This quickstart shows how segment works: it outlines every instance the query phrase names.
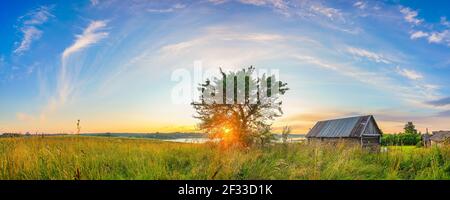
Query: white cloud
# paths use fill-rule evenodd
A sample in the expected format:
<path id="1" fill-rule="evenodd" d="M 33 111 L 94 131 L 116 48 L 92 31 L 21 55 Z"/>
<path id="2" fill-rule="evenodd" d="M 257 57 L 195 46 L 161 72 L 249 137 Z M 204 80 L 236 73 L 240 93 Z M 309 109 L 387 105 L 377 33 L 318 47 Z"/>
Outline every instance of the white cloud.
<path id="1" fill-rule="evenodd" d="M 346 76 L 363 83 L 368 84 L 376 88 L 385 90 L 402 98 L 407 96 L 416 98 L 417 89 L 410 86 L 400 86 L 397 82 L 396 84 L 396 80 L 390 77 L 379 72 L 373 72 L 361 69 L 357 67 L 343 63 L 337 63 L 334 61 L 331 62 L 326 60 L 326 58 L 322 59 L 318 57 L 314 57 L 310 56 L 301 55 L 299 56 L 293 56 L 302 62 L 303 62 L 334 71 L 340 75 Z"/>
<path id="2" fill-rule="evenodd" d="M 346 51 L 354 56 L 361 57 L 380 63 L 390 64 L 391 62 L 382 55 L 377 53 L 376 53 L 363 49 L 351 47 L 348 47 Z"/>
<path id="3" fill-rule="evenodd" d="M 326 56 L 322 57 L 318 56 L 322 53 L 328 53 L 336 51 L 324 48 L 320 45 L 313 43 L 309 46 L 298 47 L 290 35 L 276 36 L 278 34 L 273 34 L 257 32 L 247 32 L 237 29 L 240 31 L 222 28 L 209 29 L 206 34 L 202 34 L 202 37 L 197 37 L 187 40 L 167 45 L 160 49 L 160 54 L 154 55 L 159 65 L 170 66 L 186 66 L 186 61 L 191 61 L 197 59 L 202 59 L 204 66 L 210 67 L 221 66 L 225 67 L 236 66 L 238 67 L 253 64 L 258 65 L 255 61 L 268 60 L 291 60 L 296 61 L 304 66 L 318 67 L 335 72 L 337 76 L 345 76 L 373 87 L 390 93 L 398 96 L 400 101 L 406 99 L 405 97 L 417 99 L 422 101 L 434 95 L 436 91 L 431 87 L 423 87 L 417 88 L 417 83 L 404 83 L 399 81 L 397 77 L 393 76 L 391 72 L 367 70 L 358 66 L 355 66 L 350 63 L 332 59 Z M 380 62 L 391 62 L 386 57 L 366 50 L 353 48 L 355 54 L 365 58 Z M 250 35 L 260 34 L 269 35 L 262 38 L 278 38 L 267 40 L 255 40 Z M 411 73 L 407 70 L 408 75 L 413 78 L 418 79 L 424 76 Z M 153 59 L 145 58 L 139 63 L 148 63 L 148 61 Z M 248 45 L 250 41 L 253 45 Z"/>
<path id="4" fill-rule="evenodd" d="M 102 39 L 106 38 L 108 36 L 108 32 L 104 32 L 100 30 L 103 30 L 106 26 L 107 22 L 105 21 L 92 21 L 89 25 L 83 32 L 81 35 L 76 35 L 76 39 L 74 43 L 69 47 L 64 50 L 62 57 L 64 59 L 71 55 L 72 54 L 77 52 L 91 45 L 96 43 Z"/>
<path id="5" fill-rule="evenodd" d="M 445 44 L 449 46 L 450 46 L 450 30 L 448 29 L 443 29 L 445 30 L 437 31 L 433 31 L 433 30 L 429 32 L 419 31 L 411 31 L 410 39 L 413 39 L 426 38 L 429 43 L 440 44 Z M 450 22 L 447 21 L 446 17 L 441 17 L 440 24 L 447 27 L 450 26 Z"/>
<path id="6" fill-rule="evenodd" d="M 289 7 L 285 1 L 283 0 L 238 0 L 240 3 L 258 6 L 267 6 L 271 7 L 276 11 L 286 16 L 290 16 L 291 14 L 289 11 Z"/>
<path id="7" fill-rule="evenodd" d="M 366 4 L 366 3 L 362 1 L 358 1 L 354 3 L 353 6 L 358 8 L 361 9 L 365 9 L 367 5 Z"/>
<path id="8" fill-rule="evenodd" d="M 221 40 L 231 40 L 238 41 L 236 40 L 247 41 L 259 42 L 270 41 L 280 40 L 284 39 L 284 37 L 280 35 L 276 34 L 264 33 L 255 33 L 257 32 L 249 33 L 240 33 L 233 31 L 232 32 L 229 28 L 223 27 L 212 27 L 207 29 L 207 34 L 211 36 L 214 36 Z"/>
<path id="9" fill-rule="evenodd" d="M 262 7 L 267 7 L 271 8 L 275 11 L 284 15 L 288 17 L 295 15 L 304 16 L 314 16 L 321 15 L 333 20 L 336 19 L 343 19 L 343 14 L 339 9 L 328 7 L 322 4 L 315 1 L 305 0 L 296 1 L 276 0 L 234 0 L 240 3 L 250 5 Z M 207 0 L 214 4 L 222 4 L 230 0 Z M 366 5 L 361 5 L 357 4 L 362 7 Z"/>
<path id="10" fill-rule="evenodd" d="M 41 37 L 43 32 L 37 27 L 47 22 L 50 17 L 54 16 L 50 13 L 51 7 L 46 6 L 42 6 L 30 12 L 23 16 L 19 17 L 19 21 L 21 22 L 20 31 L 23 35 L 21 41 L 17 43 L 18 47 L 14 51 L 15 54 L 20 54 L 30 49 L 32 42 L 37 40 Z"/>
<path id="11" fill-rule="evenodd" d="M 159 9 L 149 8 L 148 7 L 147 12 L 154 13 L 167 13 L 174 12 L 174 11 L 182 9 L 186 7 L 186 5 L 182 4 L 176 4 L 171 7 L 163 9 Z"/>
<path id="12" fill-rule="evenodd" d="M 317 24 L 326 28 L 340 31 L 345 32 L 351 34 L 357 34 L 361 31 L 359 27 L 354 27 L 353 23 L 347 21 L 345 17 L 345 13 L 339 9 L 334 8 L 326 5 L 318 1 L 306 0 L 293 1 L 281 0 L 234 0 L 235 1 L 244 4 L 256 6 L 261 7 L 270 8 L 276 12 L 281 14 L 287 17 L 299 17 L 303 19 L 307 19 L 313 21 Z M 233 0 L 208 0 L 212 3 L 216 5 L 231 1 Z M 340 24 L 335 23 L 340 21 Z"/>
<path id="13" fill-rule="evenodd" d="M 401 6 L 400 11 L 404 16 L 405 21 L 406 21 L 412 24 L 417 25 L 421 24 L 423 21 L 423 19 L 419 19 L 418 16 L 418 12 L 407 7 L 402 7 Z"/>
<path id="14" fill-rule="evenodd" d="M 433 33 L 432 33 L 428 39 L 429 42 L 432 43 L 440 43 L 442 41 L 443 37 L 444 36 L 440 33 L 435 32 Z"/>
<path id="15" fill-rule="evenodd" d="M 440 23 L 445 26 L 448 27 L 450 27 L 450 23 L 447 19 L 446 17 L 441 17 L 440 19 Z"/>
<path id="16" fill-rule="evenodd" d="M 185 66 L 196 60 L 202 60 L 204 66 L 211 67 L 221 66 L 225 69 L 231 69 L 247 65 L 251 65 L 266 59 L 272 59 L 281 56 L 283 51 L 287 51 L 287 49 L 281 47 L 283 42 L 289 40 L 294 43 L 296 38 L 292 38 L 287 39 L 280 35 L 268 33 L 256 32 L 247 32 L 241 29 L 237 31 L 223 27 L 205 28 L 205 34 L 188 40 L 169 44 L 161 47 L 158 55 L 146 54 L 149 56 L 140 57 L 138 63 L 155 62 L 159 65 L 168 66 Z M 308 41 L 302 40 L 306 46 Z"/>
<path id="17" fill-rule="evenodd" d="M 200 38 L 194 39 L 187 41 L 174 44 L 167 45 L 161 48 L 161 50 L 167 53 L 171 52 L 174 53 L 181 51 L 200 44 L 208 42 L 212 40 L 217 41 L 228 41 L 253 42 L 257 43 L 266 42 L 272 42 L 287 39 L 282 36 L 277 34 L 261 33 L 241 33 L 233 31 L 225 27 L 211 27 L 206 30 L 206 36 Z"/>
<path id="18" fill-rule="evenodd" d="M 315 57 L 304 55 L 296 55 L 295 58 L 301 61 L 316 65 L 317 66 L 328 69 L 334 70 L 338 70 L 339 68 L 334 65 L 327 63 L 326 63 L 319 59 Z"/>
<path id="19" fill-rule="evenodd" d="M 42 31 L 32 26 L 28 27 L 22 28 L 23 37 L 21 43 L 20 41 L 20 45 L 14 50 L 14 53 L 18 54 L 27 51 L 30 47 L 32 42 L 40 38 L 42 34 Z"/>
<path id="20" fill-rule="evenodd" d="M 210 2 L 217 5 L 218 4 L 222 4 L 228 1 L 229 0 L 207 0 Z"/>
<path id="21" fill-rule="evenodd" d="M 164 66 L 166 70 L 169 68 L 188 67 L 194 60 L 201 60 L 205 68 L 210 69 L 214 68 L 216 73 L 218 67 L 223 67 L 223 69 L 232 69 L 244 66 L 256 65 L 264 60 L 269 60 L 281 56 L 287 49 L 282 47 L 282 43 L 286 41 L 300 43 L 304 46 L 315 45 L 314 41 L 298 36 L 286 38 L 282 35 L 260 31 L 248 30 L 240 26 L 216 26 L 203 28 L 201 34 L 186 40 L 168 43 L 164 42 L 162 46 L 159 46 L 157 52 L 151 49 L 145 50 L 135 56 L 126 63 L 121 65 L 119 69 L 112 73 L 100 88 L 102 92 L 110 92 L 120 85 L 117 80 L 124 80 L 124 75 L 130 70 L 153 70 L 149 66 Z"/>
<path id="22" fill-rule="evenodd" d="M 338 74 L 346 76 L 363 83 L 368 84 L 376 88 L 384 90 L 399 97 L 399 100 L 405 101 L 415 106 L 422 107 L 427 106 L 422 103 L 425 100 L 436 97 L 437 95 L 436 90 L 440 87 L 422 81 L 424 75 L 412 70 L 402 69 L 397 66 L 397 72 L 403 76 L 407 77 L 409 79 L 414 80 L 414 82 L 409 84 L 404 84 L 400 83 L 394 78 L 389 76 L 389 74 L 384 74 L 380 72 L 372 72 L 344 63 L 337 63 L 334 61 L 327 61 L 326 58 L 322 59 L 318 57 L 303 55 L 293 56 L 302 62 L 304 62 L 326 69 L 332 70 L 338 73 Z"/>
<path id="23" fill-rule="evenodd" d="M 27 14 L 29 16 L 23 16 L 24 18 L 28 18 L 23 23 L 23 24 L 28 25 L 39 25 L 43 24 L 48 21 L 49 18 L 54 16 L 50 13 L 50 11 L 51 7 L 41 6 L 43 7 L 38 8 L 38 9 Z"/>
<path id="24" fill-rule="evenodd" d="M 341 19 L 343 19 L 343 15 L 339 9 L 337 9 L 329 7 L 324 6 L 319 4 L 315 4 L 310 7 L 310 10 L 317 14 L 323 15 L 324 16 L 332 20 Z"/>
<path id="25" fill-rule="evenodd" d="M 53 110 L 57 107 L 65 103 L 67 99 L 73 92 L 75 88 L 74 85 L 76 81 L 80 68 L 81 67 L 73 67 L 69 68 L 68 58 L 74 54 L 83 50 L 100 41 L 108 36 L 108 32 L 103 31 L 106 27 L 107 21 L 98 20 L 100 21 L 92 21 L 83 31 L 82 35 L 75 35 L 76 39 L 72 45 L 66 48 L 62 54 L 61 59 L 61 68 L 59 74 L 57 89 L 57 97 L 51 100 L 49 104 L 49 109 Z"/>
<path id="26" fill-rule="evenodd" d="M 441 32 L 435 32 L 431 33 L 431 34 L 428 38 L 428 42 L 433 43 L 439 43 L 437 44 L 448 42 L 446 43 L 450 42 L 450 34 L 449 30 L 445 30 Z"/>
<path id="27" fill-rule="evenodd" d="M 265 5 L 270 1 L 262 0 L 238 0 L 242 3 L 247 4 L 257 5 L 258 6 Z"/>
<path id="28" fill-rule="evenodd" d="M 411 80 L 419 80 L 423 79 L 423 75 L 420 73 L 413 70 L 404 69 L 404 68 L 397 67 L 397 73 L 404 77 L 405 77 Z"/>
<path id="29" fill-rule="evenodd" d="M 424 37 L 428 37 L 429 35 L 428 33 L 421 31 L 415 31 L 411 33 L 410 38 L 410 39 L 414 40 L 415 39 L 423 38 Z"/>

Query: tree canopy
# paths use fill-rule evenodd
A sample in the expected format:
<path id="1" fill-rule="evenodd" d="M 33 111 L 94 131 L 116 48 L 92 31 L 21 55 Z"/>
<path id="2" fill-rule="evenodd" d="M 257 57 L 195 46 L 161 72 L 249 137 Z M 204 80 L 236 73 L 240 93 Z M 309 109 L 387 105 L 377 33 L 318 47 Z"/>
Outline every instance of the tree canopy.
<path id="1" fill-rule="evenodd" d="M 250 67 L 237 71 L 231 71 L 226 73 L 220 68 L 220 76 L 207 79 L 204 83 L 200 84 L 198 89 L 201 92 L 200 101 L 192 103 L 197 115 L 193 116 L 200 120 L 199 128 L 209 134 L 211 138 L 219 138 L 225 143 L 246 146 L 258 143 L 263 145 L 271 140 L 272 135 L 270 130 L 273 121 L 276 117 L 280 117 L 283 113 L 281 108 L 282 102 L 280 98 L 288 90 L 287 83 L 277 80 L 275 75 L 262 74 L 259 78 L 255 73 L 255 67 Z"/>
<path id="2" fill-rule="evenodd" d="M 418 132 L 415 128 L 415 124 L 414 126 L 413 122 L 407 122 L 405 125 L 404 129 L 404 133 L 409 134 L 418 134 Z"/>

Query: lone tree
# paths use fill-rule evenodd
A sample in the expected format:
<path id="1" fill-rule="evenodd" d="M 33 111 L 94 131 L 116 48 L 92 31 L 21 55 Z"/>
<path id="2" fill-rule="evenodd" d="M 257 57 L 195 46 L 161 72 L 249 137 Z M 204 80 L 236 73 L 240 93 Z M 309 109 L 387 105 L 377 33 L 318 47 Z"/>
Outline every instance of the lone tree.
<path id="1" fill-rule="evenodd" d="M 219 138 L 223 143 L 232 145 L 249 146 L 253 144 L 259 144 L 263 145 L 269 142 L 273 138 L 270 129 L 273 121 L 276 117 L 280 117 L 283 113 L 281 108 L 282 102 L 280 98 L 288 90 L 287 83 L 277 80 L 275 75 L 268 76 L 264 73 L 261 77 L 255 76 L 255 67 L 251 67 L 237 71 L 226 73 L 220 69 L 220 75 L 211 79 L 207 79 L 204 83 L 199 85 L 200 101 L 191 103 L 196 111 L 195 118 L 200 120 L 199 128 L 203 130 L 212 138 Z"/>
<path id="2" fill-rule="evenodd" d="M 80 120 L 78 118 L 77 123 L 77 134 L 80 134 L 81 128 L 80 124 Z"/>
<path id="3" fill-rule="evenodd" d="M 413 122 L 407 122 L 405 125 L 404 129 L 404 133 L 409 134 L 418 134 L 417 130 L 415 128 L 415 124 L 414 126 Z"/>

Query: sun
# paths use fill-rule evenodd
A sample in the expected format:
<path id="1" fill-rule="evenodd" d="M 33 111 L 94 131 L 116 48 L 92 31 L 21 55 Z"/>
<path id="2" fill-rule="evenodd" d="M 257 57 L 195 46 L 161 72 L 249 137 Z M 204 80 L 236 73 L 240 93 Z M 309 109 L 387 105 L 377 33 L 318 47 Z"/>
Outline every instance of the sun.
<path id="1" fill-rule="evenodd" d="M 226 127 L 225 128 L 224 126 L 223 131 L 225 134 L 229 134 L 231 131 L 231 129 Z"/>
<path id="2" fill-rule="evenodd" d="M 223 126 L 221 129 L 220 137 L 223 143 L 224 144 L 229 145 L 235 143 L 237 140 L 236 136 L 234 132 L 234 129 L 228 126 Z"/>

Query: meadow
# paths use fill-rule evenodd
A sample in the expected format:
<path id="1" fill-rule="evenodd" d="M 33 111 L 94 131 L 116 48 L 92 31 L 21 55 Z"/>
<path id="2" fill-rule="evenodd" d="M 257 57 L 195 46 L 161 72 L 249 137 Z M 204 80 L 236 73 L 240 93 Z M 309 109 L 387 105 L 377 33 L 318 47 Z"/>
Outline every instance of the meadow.
<path id="1" fill-rule="evenodd" d="M 199 144 L 187 144 L 166 142 L 148 139 L 137 139 L 78 136 L 53 136 L 43 137 L 0 138 L 0 179 L 30 180 L 90 179 L 88 180 L 121 179 L 131 180 L 140 179 L 293 179 L 311 180 L 326 179 L 337 179 L 341 180 L 352 179 L 450 179 L 450 147 L 421 148 L 412 146 L 408 147 L 390 147 L 387 152 L 375 153 L 342 144 L 336 146 L 326 145 L 289 144 L 276 144 L 263 148 L 240 149 L 232 148 L 222 148 L 213 143 Z"/>

